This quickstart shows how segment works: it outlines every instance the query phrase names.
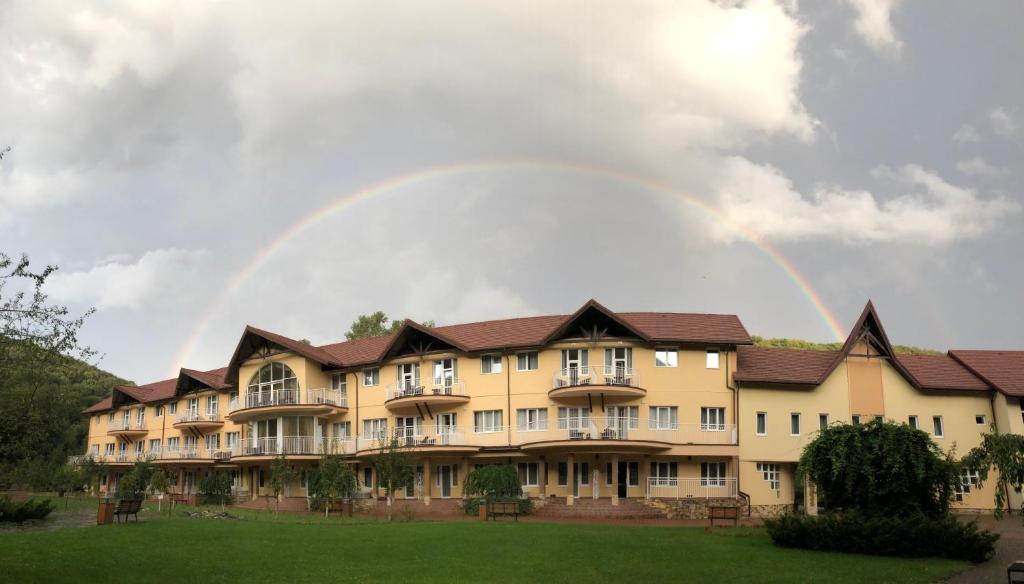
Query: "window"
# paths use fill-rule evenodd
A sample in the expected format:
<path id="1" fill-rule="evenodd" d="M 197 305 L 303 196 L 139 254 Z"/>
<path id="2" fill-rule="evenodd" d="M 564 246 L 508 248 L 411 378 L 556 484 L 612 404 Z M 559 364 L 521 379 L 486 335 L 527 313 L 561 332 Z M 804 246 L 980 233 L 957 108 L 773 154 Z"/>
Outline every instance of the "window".
<path id="1" fill-rule="evenodd" d="M 580 463 L 575 463 L 575 474 L 577 482 L 582 486 L 589 485 L 589 463 Z M 568 486 L 568 467 L 566 462 L 558 462 L 558 486 Z"/>
<path id="2" fill-rule="evenodd" d="M 962 502 L 964 498 L 964 495 L 969 494 L 972 486 L 977 486 L 979 481 L 979 474 L 975 471 L 965 470 L 955 486 L 954 497 L 956 502 Z"/>
<path id="3" fill-rule="evenodd" d="M 825 413 L 823 414 L 819 414 L 819 430 L 826 430 L 829 424 L 829 414 Z"/>
<path id="4" fill-rule="evenodd" d="M 162 417 L 164 408 L 163 405 L 156 405 L 154 409 L 154 417 Z"/>
<path id="5" fill-rule="evenodd" d="M 135 443 L 135 451 L 137 455 L 140 455 L 144 453 L 145 449 L 145 442 L 144 440 L 140 440 Z"/>
<path id="6" fill-rule="evenodd" d="M 339 392 L 343 395 L 345 395 L 347 391 L 347 374 L 343 373 L 335 373 L 331 375 L 331 389 Z"/>
<path id="7" fill-rule="evenodd" d="M 539 465 L 535 462 L 531 462 L 529 463 L 519 463 L 517 464 L 520 482 L 524 486 L 539 486 Z"/>
<path id="8" fill-rule="evenodd" d="M 369 419 L 363 420 L 363 438 L 378 440 L 384 440 L 387 436 L 387 418 L 380 418 L 378 419 Z"/>
<path id="9" fill-rule="evenodd" d="M 298 381 L 294 373 L 287 365 L 277 362 L 264 364 L 250 379 L 247 388 L 248 394 L 265 394 L 268 401 L 273 400 L 266 405 L 278 404 L 282 398 L 294 404 L 297 400 Z M 270 397 L 275 394 L 266 392 L 274 392 L 278 394 L 278 398 Z M 261 402 L 264 397 L 260 397 Z M 261 405 L 257 403 L 252 405 Z"/>
<path id="10" fill-rule="evenodd" d="M 108 423 L 113 422 L 115 417 L 115 415 L 112 411 L 108 416 Z M 1022 410 L 1024 410 L 1024 406 L 1022 406 Z"/>
<path id="11" fill-rule="evenodd" d="M 207 414 L 214 417 L 218 415 L 218 404 L 219 400 L 217 395 L 214 395 L 207 398 Z"/>
<path id="12" fill-rule="evenodd" d="M 502 366 L 501 355 L 497 354 L 493 354 L 489 355 L 485 355 L 481 356 L 481 374 L 497 374 L 502 372 Z"/>
<path id="13" fill-rule="evenodd" d="M 943 420 L 942 416 L 933 416 L 933 424 L 934 436 L 940 438 L 944 436 Z"/>
<path id="14" fill-rule="evenodd" d="M 625 472 L 624 474 L 627 486 L 639 486 L 639 462 L 633 461 L 625 463 Z M 606 465 L 606 480 L 605 482 L 607 486 L 613 486 L 612 479 L 613 470 L 612 463 L 608 462 Z M 620 476 L 619 480 L 623 480 L 623 473 L 620 472 Z"/>
<path id="15" fill-rule="evenodd" d="M 659 348 L 655 350 L 655 363 L 656 367 L 674 368 L 678 366 L 678 353 L 676 349 L 672 348 Z"/>
<path id="16" fill-rule="evenodd" d="M 396 377 L 397 387 L 402 390 L 406 390 L 415 388 L 419 386 L 419 365 L 414 363 L 396 365 Z"/>
<path id="17" fill-rule="evenodd" d="M 539 355 L 537 351 L 531 351 L 529 352 L 525 352 L 517 353 L 517 371 L 531 371 L 539 369 Z"/>
<path id="18" fill-rule="evenodd" d="M 618 376 L 631 375 L 632 371 L 632 349 L 628 347 L 605 348 L 604 355 L 605 375 L 613 375 Z"/>
<path id="19" fill-rule="evenodd" d="M 105 454 L 108 456 L 113 456 L 115 451 L 115 447 L 114 443 L 107 443 L 105 449 Z"/>
<path id="20" fill-rule="evenodd" d="M 205 448 L 209 451 L 219 450 L 220 446 L 220 436 L 219 432 L 214 434 L 210 434 L 205 436 Z"/>
<path id="21" fill-rule="evenodd" d="M 880 422 L 879 423 L 883 422 L 883 416 L 877 415 L 872 419 L 876 422 Z"/>
<path id="22" fill-rule="evenodd" d="M 193 417 L 198 415 L 198 398 L 189 398 L 187 405 L 187 409 L 188 415 Z"/>
<path id="23" fill-rule="evenodd" d="M 671 430 L 678 429 L 678 408 L 675 406 L 649 406 L 649 429 L 654 430 Z"/>
<path id="24" fill-rule="evenodd" d="M 639 406 L 609 406 L 607 410 L 609 426 L 615 427 L 620 429 L 624 427 L 631 429 L 639 429 Z"/>
<path id="25" fill-rule="evenodd" d="M 195 452 L 197 448 L 198 441 L 196 436 L 185 436 L 184 450 L 188 452 Z"/>
<path id="26" fill-rule="evenodd" d="M 758 473 L 762 473 L 763 479 L 768 482 L 771 489 L 779 492 L 781 486 L 779 465 L 774 463 L 757 463 L 756 468 Z"/>
<path id="27" fill-rule="evenodd" d="M 861 421 L 861 416 L 859 415 L 853 415 L 852 418 L 852 424 L 855 425 L 859 425 Z"/>
<path id="28" fill-rule="evenodd" d="M 918 421 L 918 416 L 914 415 L 910 415 L 908 418 L 908 425 L 912 428 L 917 430 L 919 426 Z"/>
<path id="29" fill-rule="evenodd" d="M 444 389 L 445 394 L 450 394 L 451 390 L 457 379 L 457 363 L 456 359 L 450 358 L 436 361 L 433 364 L 433 382 L 435 386 Z"/>
<path id="30" fill-rule="evenodd" d="M 705 462 L 701 464 L 701 478 L 700 485 L 703 487 L 720 487 L 725 486 L 726 463 L 722 462 Z"/>
<path id="31" fill-rule="evenodd" d="M 767 433 L 767 412 L 756 412 L 756 434 L 760 436 L 765 436 Z"/>
<path id="32" fill-rule="evenodd" d="M 799 436 L 801 433 L 801 417 L 800 413 L 791 413 L 791 436 Z"/>
<path id="33" fill-rule="evenodd" d="M 500 432 L 502 429 L 502 410 L 489 410 L 485 411 L 478 411 L 474 412 L 474 433 Z"/>
<path id="34" fill-rule="evenodd" d="M 345 440 L 350 438 L 351 434 L 351 421 L 346 421 L 344 422 L 337 422 L 332 424 L 332 437 L 336 439 Z"/>
<path id="35" fill-rule="evenodd" d="M 145 423 L 145 413 L 146 407 L 142 407 L 137 409 L 137 424 L 139 427 L 143 427 Z"/>
<path id="36" fill-rule="evenodd" d="M 179 437 L 171 437 L 167 439 L 167 450 L 170 452 L 177 452 L 179 449 Z"/>
<path id="37" fill-rule="evenodd" d="M 240 441 L 240 432 L 237 431 L 233 432 L 226 432 L 226 448 L 233 450 L 238 448 Z"/>
<path id="38" fill-rule="evenodd" d="M 369 368 L 363 370 L 363 385 L 367 387 L 379 385 L 380 379 L 380 373 L 379 368 Z"/>
<path id="39" fill-rule="evenodd" d="M 719 353 L 718 349 L 707 349 L 706 354 L 706 369 L 719 369 Z"/>
<path id="40" fill-rule="evenodd" d="M 373 488 L 373 471 L 371 467 L 368 466 L 363 468 L 363 485 L 368 488 Z"/>
<path id="41" fill-rule="evenodd" d="M 667 486 L 676 484 L 678 476 L 678 466 L 677 462 L 658 462 L 652 461 L 650 464 L 650 476 L 653 480 L 653 483 L 658 486 Z"/>
<path id="42" fill-rule="evenodd" d="M 175 415 L 177 412 L 177 404 L 178 403 L 174 402 L 169 404 L 169 408 L 168 411 L 169 415 Z"/>
<path id="43" fill-rule="evenodd" d="M 701 407 L 701 431 L 725 431 L 725 408 L 721 407 Z"/>
<path id="44" fill-rule="evenodd" d="M 159 453 L 161 449 L 161 439 L 151 439 L 149 442 L 149 448 L 150 452 L 155 453 Z"/>
<path id="45" fill-rule="evenodd" d="M 978 425 L 985 425 L 986 421 L 986 416 L 984 415 L 976 415 L 975 418 L 975 423 Z"/>
<path id="46" fill-rule="evenodd" d="M 529 409 L 517 409 L 517 417 L 516 422 L 518 431 L 536 431 L 547 430 L 547 408 L 531 408 Z"/>
<path id="47" fill-rule="evenodd" d="M 585 428 L 589 425 L 590 409 L 587 407 L 558 407 L 558 429 L 580 429 Z"/>

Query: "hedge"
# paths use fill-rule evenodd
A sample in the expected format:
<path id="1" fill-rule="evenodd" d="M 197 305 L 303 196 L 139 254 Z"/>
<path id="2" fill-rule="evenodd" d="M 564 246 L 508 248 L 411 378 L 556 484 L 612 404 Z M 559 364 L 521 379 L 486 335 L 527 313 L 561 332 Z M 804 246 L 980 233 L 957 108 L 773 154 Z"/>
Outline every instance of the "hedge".
<path id="1" fill-rule="evenodd" d="M 999 536 L 989 531 L 979 529 L 976 522 L 962 522 L 953 517 L 931 518 L 921 514 L 900 518 L 867 515 L 856 512 L 829 513 L 819 517 L 791 515 L 765 521 L 765 526 L 773 542 L 778 546 L 824 551 L 906 557 L 937 557 L 970 561 L 976 563 L 987 561 L 994 555 L 994 545 Z"/>
<path id="2" fill-rule="evenodd" d="M 18 503 L 5 496 L 0 498 L 0 522 L 12 522 L 20 525 L 27 520 L 36 519 L 43 519 L 49 515 L 54 509 L 53 503 L 47 499 L 38 499 L 31 498 L 26 501 Z"/>

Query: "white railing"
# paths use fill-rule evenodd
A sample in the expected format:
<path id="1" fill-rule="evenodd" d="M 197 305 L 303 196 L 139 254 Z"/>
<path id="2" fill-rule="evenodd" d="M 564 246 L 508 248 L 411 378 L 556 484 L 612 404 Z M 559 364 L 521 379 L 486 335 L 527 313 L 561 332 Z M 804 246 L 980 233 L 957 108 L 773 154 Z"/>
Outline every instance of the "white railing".
<path id="1" fill-rule="evenodd" d="M 392 430 L 388 435 L 369 435 L 361 434 L 356 440 L 356 448 L 360 450 L 379 448 L 386 444 L 389 436 L 393 436 L 398 442 L 400 447 L 413 447 L 463 445 L 467 444 L 466 435 L 457 426 L 443 426 L 439 427 L 433 425 L 417 428 L 400 428 Z"/>
<path id="2" fill-rule="evenodd" d="M 107 425 L 108 431 L 115 431 L 120 432 L 145 430 L 145 424 L 140 424 L 135 420 L 124 421 L 122 418 L 117 420 L 109 420 Z"/>
<path id="3" fill-rule="evenodd" d="M 646 498 L 670 498 L 675 499 L 698 498 L 734 498 L 738 496 L 737 481 L 736 477 L 712 478 L 648 477 Z"/>
<path id="4" fill-rule="evenodd" d="M 466 396 L 464 381 L 452 378 L 435 378 L 428 384 L 421 384 L 419 380 L 407 380 L 388 385 L 386 389 L 386 400 L 408 397 L 427 396 Z"/>
<path id="5" fill-rule="evenodd" d="M 179 459 L 197 459 L 206 458 L 202 448 L 198 446 L 185 446 L 176 452 Z"/>
<path id="6" fill-rule="evenodd" d="M 229 412 L 241 409 L 287 405 L 314 405 L 325 404 L 343 407 L 347 407 L 347 394 L 339 390 L 327 388 L 319 388 L 306 390 L 294 389 L 269 390 L 245 393 L 244 400 L 232 400 L 229 405 Z"/>
<path id="7" fill-rule="evenodd" d="M 640 387 L 639 372 L 631 368 L 611 366 L 603 367 L 572 367 L 560 369 L 554 374 L 552 387 L 554 389 L 592 385 L 604 385 L 634 387 Z"/>
<path id="8" fill-rule="evenodd" d="M 190 410 L 186 409 L 186 410 L 177 414 L 175 419 L 175 423 L 215 422 L 220 421 L 219 413 L 206 411 L 194 410 Z"/>
<path id="9" fill-rule="evenodd" d="M 509 437 L 507 425 L 497 427 L 474 427 L 466 438 L 469 444 L 477 446 L 504 446 L 508 444 Z"/>
<path id="10" fill-rule="evenodd" d="M 725 425 L 721 430 L 703 429 L 700 423 L 658 425 L 657 421 L 653 424 L 647 419 L 623 417 L 588 417 L 561 418 L 549 423 L 547 428 L 513 427 L 513 444 L 566 440 L 622 440 L 664 442 L 675 444 L 714 445 L 737 445 L 735 425 Z"/>

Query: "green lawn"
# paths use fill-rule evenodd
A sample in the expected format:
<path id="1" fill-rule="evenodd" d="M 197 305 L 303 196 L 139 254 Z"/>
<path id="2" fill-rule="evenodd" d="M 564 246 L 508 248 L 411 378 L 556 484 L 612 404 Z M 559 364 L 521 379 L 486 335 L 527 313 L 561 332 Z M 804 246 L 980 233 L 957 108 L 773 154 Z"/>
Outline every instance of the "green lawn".
<path id="1" fill-rule="evenodd" d="M 762 529 L 726 529 L 707 534 L 700 528 L 689 528 L 497 522 L 440 522 L 420 521 L 396 523 L 282 515 L 278 521 L 266 513 L 245 513 L 245 520 L 166 518 L 147 511 L 139 524 L 77 527 L 48 530 L 43 526 L 22 530 L 0 530 L 0 580 L 8 582 L 101 582 L 112 581 L 207 582 L 336 581 L 457 582 L 499 581 L 532 583 L 548 581 L 693 582 L 934 582 L 966 568 L 965 563 L 941 560 L 906 560 L 781 549 L 773 547 Z M 93 502 L 74 505 L 69 514 L 87 517 L 95 507 Z"/>

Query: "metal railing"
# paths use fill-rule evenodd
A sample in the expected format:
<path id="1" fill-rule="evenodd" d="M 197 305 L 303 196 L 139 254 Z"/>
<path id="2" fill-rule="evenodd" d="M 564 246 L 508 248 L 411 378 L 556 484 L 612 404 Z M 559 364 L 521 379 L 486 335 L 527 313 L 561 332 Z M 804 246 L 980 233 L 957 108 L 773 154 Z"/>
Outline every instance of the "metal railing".
<path id="1" fill-rule="evenodd" d="M 220 416 L 218 412 L 214 412 L 197 410 L 190 410 L 186 409 L 186 410 L 177 414 L 175 418 L 175 423 L 215 422 L 220 421 Z"/>
<path id="2" fill-rule="evenodd" d="M 737 480 L 735 477 L 680 478 L 672 477 L 648 477 L 646 498 L 670 498 L 675 499 L 698 498 L 738 498 Z"/>
<path id="3" fill-rule="evenodd" d="M 632 387 L 640 387 L 639 372 L 630 367 L 605 366 L 603 367 L 572 367 L 560 369 L 554 374 L 552 388 L 556 389 L 592 385 L 602 385 Z"/>
<path id="4" fill-rule="evenodd" d="M 232 400 L 229 405 L 229 411 L 242 409 L 288 405 L 315 405 L 324 404 L 342 407 L 347 407 L 347 394 L 339 390 L 327 388 L 318 388 L 305 390 L 295 389 L 280 389 L 246 393 L 243 400 Z"/>
<path id="5" fill-rule="evenodd" d="M 433 378 L 429 384 L 421 384 L 419 379 L 413 380 L 407 380 L 388 385 L 386 389 L 386 400 L 408 397 L 425 396 L 466 396 L 464 382 L 456 378 Z"/>
<path id="6" fill-rule="evenodd" d="M 146 429 L 144 423 L 140 424 L 138 421 L 133 419 L 125 422 L 122 418 L 115 420 L 108 420 L 107 427 L 108 431 L 116 431 L 120 432 L 129 431 L 140 431 Z"/>
<path id="7" fill-rule="evenodd" d="M 397 440 L 400 447 L 409 447 L 467 445 L 466 435 L 455 426 L 439 426 L 432 425 L 417 428 L 407 427 L 395 429 L 386 434 L 367 435 L 363 434 L 359 435 L 356 441 L 356 448 L 359 450 L 379 448 L 386 444 L 391 437 Z"/>
<path id="8" fill-rule="evenodd" d="M 634 417 L 606 417 L 581 416 L 561 418 L 543 428 L 513 427 L 513 444 L 567 440 L 623 440 L 665 442 L 679 444 L 722 445 L 736 445 L 737 441 L 735 425 L 722 425 L 721 429 L 702 429 L 702 425 L 697 423 L 659 425 L 646 419 Z"/>

